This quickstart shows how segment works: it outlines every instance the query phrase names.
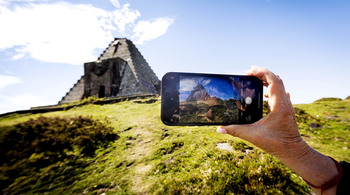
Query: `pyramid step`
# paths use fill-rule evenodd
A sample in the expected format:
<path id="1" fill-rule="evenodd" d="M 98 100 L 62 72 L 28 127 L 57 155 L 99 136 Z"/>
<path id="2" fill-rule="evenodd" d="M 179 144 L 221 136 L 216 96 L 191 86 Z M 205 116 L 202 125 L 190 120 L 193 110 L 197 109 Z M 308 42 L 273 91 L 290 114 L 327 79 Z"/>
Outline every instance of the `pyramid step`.
<path id="1" fill-rule="evenodd" d="M 72 88 L 66 94 L 59 103 L 60 104 L 68 103 L 70 102 L 79 101 L 83 98 L 84 92 L 84 77 L 82 76 Z"/>

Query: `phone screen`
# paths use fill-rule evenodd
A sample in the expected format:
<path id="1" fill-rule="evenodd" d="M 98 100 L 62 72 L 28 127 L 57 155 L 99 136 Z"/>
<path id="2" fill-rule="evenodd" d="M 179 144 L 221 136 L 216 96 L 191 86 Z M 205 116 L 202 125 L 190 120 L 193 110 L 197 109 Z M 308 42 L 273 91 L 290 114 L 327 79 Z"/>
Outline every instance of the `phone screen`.
<path id="1" fill-rule="evenodd" d="M 172 98 L 172 107 L 168 107 L 168 109 L 161 111 L 169 112 L 170 122 L 173 125 L 199 125 L 222 124 L 244 124 L 254 122 L 261 118 L 262 113 L 261 104 L 262 82 L 255 77 L 247 76 L 212 75 L 208 74 L 182 73 L 172 74 L 174 79 L 172 88 L 176 92 L 172 93 L 168 93 L 165 99 Z M 168 83 L 168 87 L 172 87 Z"/>

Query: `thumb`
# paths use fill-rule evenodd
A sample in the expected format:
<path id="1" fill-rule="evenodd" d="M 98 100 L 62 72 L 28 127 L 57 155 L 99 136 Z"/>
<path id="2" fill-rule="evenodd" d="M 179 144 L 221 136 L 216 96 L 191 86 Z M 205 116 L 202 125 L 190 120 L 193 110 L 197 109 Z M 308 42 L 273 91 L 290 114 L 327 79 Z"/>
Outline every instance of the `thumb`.
<path id="1" fill-rule="evenodd" d="M 253 124 L 247 124 L 243 125 L 234 125 L 224 126 L 220 126 L 217 128 L 217 132 L 220 133 L 229 134 L 235 137 L 238 137 L 248 141 L 251 140 L 254 133 L 253 132 L 257 129 L 255 128 L 254 128 Z"/>

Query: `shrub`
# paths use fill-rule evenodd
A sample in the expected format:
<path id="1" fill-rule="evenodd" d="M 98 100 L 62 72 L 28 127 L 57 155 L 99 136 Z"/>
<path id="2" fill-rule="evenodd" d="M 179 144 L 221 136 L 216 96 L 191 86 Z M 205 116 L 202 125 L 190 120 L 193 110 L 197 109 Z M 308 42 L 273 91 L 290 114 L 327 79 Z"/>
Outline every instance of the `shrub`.
<path id="1" fill-rule="evenodd" d="M 112 128 L 98 121 L 94 121 L 91 117 L 57 118 L 41 117 L 37 119 L 32 119 L 26 122 L 18 124 L 14 126 L 0 127 L 0 184 L 0 189 L 8 193 L 19 193 L 28 190 L 26 183 L 38 184 L 38 188 L 48 182 L 54 182 L 58 177 L 70 179 L 76 174 L 78 168 L 84 167 L 85 162 L 81 158 L 86 157 L 93 156 L 96 149 L 100 147 L 106 147 L 108 143 L 117 139 L 118 135 L 112 132 Z M 44 175 L 40 175 L 40 171 L 45 171 Z"/>
<path id="2" fill-rule="evenodd" d="M 204 114 L 208 112 L 209 110 L 209 105 L 204 103 L 199 103 L 198 105 L 197 103 L 198 112 L 197 110 L 198 114 Z"/>
<path id="3" fill-rule="evenodd" d="M 309 114 L 304 110 L 300 108 L 296 107 L 294 107 L 295 117 L 297 122 L 300 123 L 317 122 L 318 122 L 320 121 Z"/>

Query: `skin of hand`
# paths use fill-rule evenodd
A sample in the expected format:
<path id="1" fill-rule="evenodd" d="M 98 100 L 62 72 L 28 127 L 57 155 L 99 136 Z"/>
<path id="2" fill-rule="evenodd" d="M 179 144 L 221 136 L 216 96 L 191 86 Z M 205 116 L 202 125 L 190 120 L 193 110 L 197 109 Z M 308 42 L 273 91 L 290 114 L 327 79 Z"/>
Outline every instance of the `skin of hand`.
<path id="1" fill-rule="evenodd" d="M 268 70 L 268 69 L 252 66 L 251 70 L 247 72 L 247 75 L 255 76 L 262 80 L 265 87 L 267 87 L 267 93 L 265 97 L 269 98 L 268 102 L 270 113 L 260 120 L 252 124 L 242 125 L 236 125 L 222 126 L 218 127 L 217 132 L 230 134 L 230 135 L 241 138 L 250 142 L 263 150 L 279 159 L 283 163 L 305 179 L 315 185 L 320 186 L 332 179 L 334 177 L 338 175 L 338 172 L 336 166 L 333 161 L 329 158 L 311 148 L 302 138 L 299 132 L 294 113 L 294 109 L 290 99 L 290 95 L 286 92 L 282 81 L 279 77 Z M 336 190 L 336 186 L 324 192 L 327 194 L 335 194 Z M 313 189 L 314 193 L 320 194 L 320 189 Z"/>

